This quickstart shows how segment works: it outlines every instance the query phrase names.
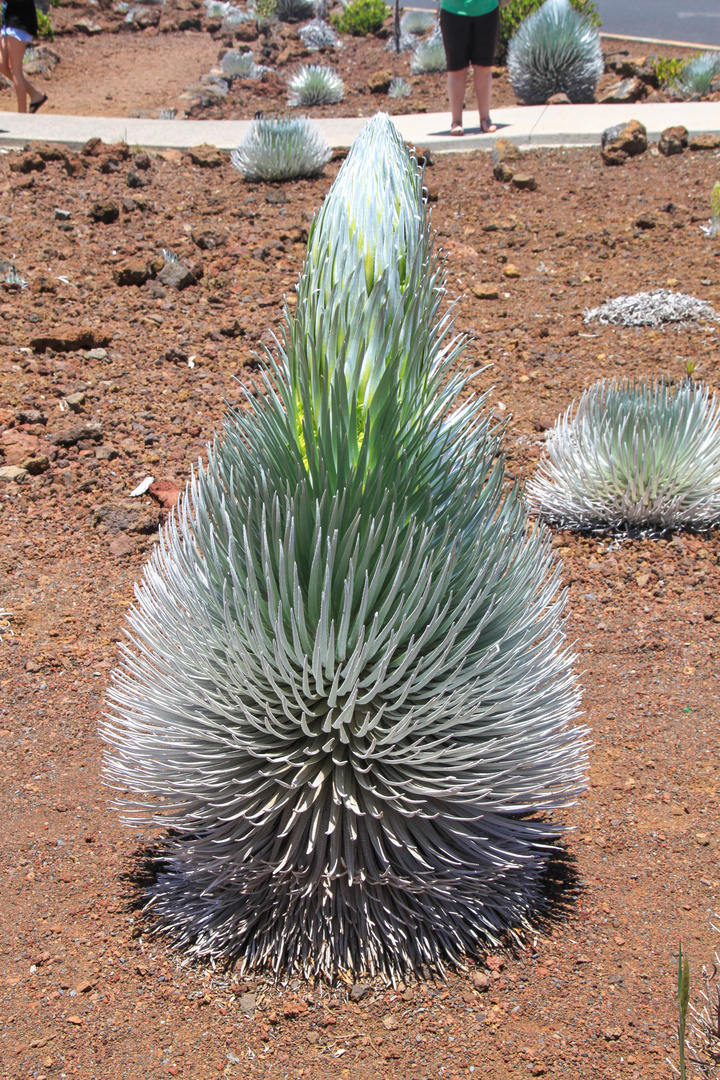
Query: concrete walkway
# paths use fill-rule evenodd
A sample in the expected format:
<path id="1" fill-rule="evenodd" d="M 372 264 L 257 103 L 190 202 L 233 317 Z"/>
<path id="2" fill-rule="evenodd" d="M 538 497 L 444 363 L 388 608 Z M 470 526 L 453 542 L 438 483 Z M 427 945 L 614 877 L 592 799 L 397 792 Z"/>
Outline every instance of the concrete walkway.
<path id="1" fill-rule="evenodd" d="M 599 143 L 601 132 L 608 127 L 635 118 L 646 126 L 649 138 L 657 140 L 665 127 L 683 124 L 692 135 L 701 132 L 720 134 L 720 102 L 685 102 L 681 103 L 544 106 L 518 107 L 492 110 L 499 131 L 492 135 L 481 135 L 476 127 L 467 126 L 465 138 L 450 136 L 448 112 L 405 115 L 392 118 L 405 140 L 413 144 L 440 151 L 491 149 L 499 136 L 511 137 L 521 147 L 579 146 Z M 107 144 L 125 140 L 131 146 L 142 146 L 150 149 L 187 148 L 204 142 L 225 150 L 234 148 L 249 127 L 249 120 L 160 120 L 125 118 L 64 116 L 41 112 L 37 114 L 0 113 L 0 146 L 19 147 L 30 141 L 42 140 L 61 143 L 77 150 L 91 137 L 101 137 Z M 332 147 L 349 147 L 368 118 L 363 117 L 317 119 Z M 464 116 L 468 124 L 477 123 L 477 113 L 468 111 Z"/>

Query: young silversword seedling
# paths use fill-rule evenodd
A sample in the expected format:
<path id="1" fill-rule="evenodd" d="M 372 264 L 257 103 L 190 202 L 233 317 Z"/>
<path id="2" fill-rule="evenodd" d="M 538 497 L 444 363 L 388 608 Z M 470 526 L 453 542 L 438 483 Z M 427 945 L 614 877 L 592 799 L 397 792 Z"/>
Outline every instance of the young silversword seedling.
<path id="1" fill-rule="evenodd" d="M 720 520 L 720 405 L 704 386 L 686 380 L 674 389 L 662 382 L 617 383 L 601 380 L 582 395 L 574 416 L 571 406 L 547 436 L 547 452 L 527 490 L 530 506 L 545 518 L 564 527 L 581 528 L 591 527 L 657 529 L 710 526 Z"/>
<path id="2" fill-rule="evenodd" d="M 133 793 L 127 806 L 137 822 L 171 829 L 151 897 L 160 925 L 196 954 L 332 976 L 338 969 L 398 974 L 476 954 L 506 928 L 515 933 L 539 900 L 549 841 L 563 830 L 545 815 L 575 797 L 584 785 L 585 731 L 572 726 L 579 698 L 561 628 L 557 567 L 545 529 L 530 526 L 518 486 L 507 486 L 498 433 L 454 366 L 461 344 L 447 340 L 451 324 L 440 315 L 444 275 L 434 254 L 419 168 L 387 117 L 380 115 L 367 124 L 348 155 L 312 227 L 295 306 L 259 394 L 230 416 L 151 557 L 130 618 L 131 641 L 114 682 L 105 733 L 112 781 Z"/>
<path id="3" fill-rule="evenodd" d="M 279 181 L 319 175 L 332 155 L 331 147 L 316 124 L 306 118 L 266 118 L 252 121 L 247 133 L 238 146 L 231 154 L 231 164 L 249 180 Z"/>
<path id="4" fill-rule="evenodd" d="M 288 86 L 289 91 L 288 104 L 293 107 L 301 106 L 305 107 L 334 104 L 342 101 L 344 94 L 344 84 L 333 68 L 316 65 L 304 65 L 299 70 L 289 81 Z"/>
<path id="5" fill-rule="evenodd" d="M 674 293 L 666 288 L 649 292 L 643 292 L 627 296 L 620 296 L 596 308 L 584 311 L 584 323 L 596 321 L 606 325 L 660 327 L 667 324 L 679 324 L 716 321 L 720 318 L 708 301 L 698 299 L 682 293 Z"/>
<path id="6" fill-rule="evenodd" d="M 419 42 L 412 56 L 410 66 L 412 74 L 425 74 L 445 71 L 447 67 L 447 61 L 441 34 L 433 32 L 429 37 Z"/>

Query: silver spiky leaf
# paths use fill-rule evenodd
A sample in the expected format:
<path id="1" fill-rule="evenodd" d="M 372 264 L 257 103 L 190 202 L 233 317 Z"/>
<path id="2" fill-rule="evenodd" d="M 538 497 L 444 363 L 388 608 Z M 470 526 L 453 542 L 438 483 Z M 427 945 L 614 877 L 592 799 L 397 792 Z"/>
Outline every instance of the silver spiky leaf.
<path id="1" fill-rule="evenodd" d="M 344 83 L 333 68 L 317 65 L 303 65 L 289 81 L 288 86 L 289 91 L 288 104 L 293 107 L 301 106 L 305 107 L 334 104 L 342 101 L 344 94 Z"/>
<path id="2" fill-rule="evenodd" d="M 246 134 L 237 147 L 231 154 L 231 163 L 248 180 L 279 181 L 319 175 L 332 155 L 332 149 L 318 126 L 307 118 L 264 118 L 252 121 Z"/>
<path id="3" fill-rule="evenodd" d="M 563 92 L 575 103 L 593 101 L 595 89 L 604 68 L 599 32 L 590 21 L 572 8 L 568 0 L 545 0 L 541 7 L 523 20 L 508 46 L 507 71 L 510 82 L 517 97 L 526 104 L 544 104 L 552 94 Z"/>
<path id="4" fill-rule="evenodd" d="M 201 955 L 239 958 L 244 966 L 294 967 L 331 977 L 338 969 L 395 974 L 473 954 L 507 927 L 518 928 L 539 898 L 548 840 L 562 830 L 542 815 L 574 798 L 583 785 L 585 732 L 571 726 L 579 699 L 561 629 L 557 568 L 545 529 L 530 526 L 519 489 L 507 486 L 498 436 L 478 401 L 464 400 L 468 378 L 452 371 L 461 344 L 449 341 L 442 273 L 433 251 L 419 168 L 387 117 L 380 115 L 365 125 L 311 229 L 296 305 L 259 396 L 231 415 L 151 555 L 130 619 L 130 643 L 111 690 L 112 714 L 105 724 L 110 779 L 139 797 L 128 805 L 139 824 L 171 828 L 163 870 L 151 890 L 154 912 L 177 943 Z"/>
<path id="5" fill-rule="evenodd" d="M 682 66 L 678 80 L 677 88 L 684 98 L 704 96 L 710 93 L 714 80 L 720 73 L 720 55 L 716 52 L 706 52 L 686 61 Z"/>
<path id="6" fill-rule="evenodd" d="M 608 527 L 612 528 L 661 529 L 708 526 L 720 521 L 720 406 L 705 386 L 687 381 L 674 388 L 662 382 L 617 383 L 601 380 L 583 394 L 574 415 L 572 405 L 547 435 L 546 454 L 528 487 L 528 501 L 533 510 L 549 520 L 571 528 Z"/>
<path id="7" fill-rule="evenodd" d="M 411 60 L 410 66 L 412 74 L 426 74 L 446 71 L 447 67 L 446 55 L 441 35 L 438 30 L 425 39 L 420 41 L 414 51 Z"/>
<path id="8" fill-rule="evenodd" d="M 692 322 L 704 322 L 717 321 L 720 317 L 708 301 L 698 299 L 686 294 L 676 293 L 666 289 L 650 291 L 615 298 L 594 309 L 589 309 L 584 312 L 584 323 L 596 322 L 607 325 L 659 327 L 668 324 L 684 324 Z"/>

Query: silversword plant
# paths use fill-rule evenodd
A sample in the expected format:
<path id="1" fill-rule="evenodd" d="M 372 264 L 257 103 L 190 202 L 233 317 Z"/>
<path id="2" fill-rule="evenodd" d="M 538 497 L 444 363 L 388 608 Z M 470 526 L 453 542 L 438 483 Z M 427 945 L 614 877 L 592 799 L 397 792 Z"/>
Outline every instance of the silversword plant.
<path id="1" fill-rule="evenodd" d="M 720 520 L 720 406 L 705 386 L 686 380 L 674 388 L 665 383 L 599 381 L 582 395 L 574 415 L 572 406 L 547 435 L 546 454 L 528 488 L 528 503 L 539 515 L 563 527 L 664 530 L 672 528 L 711 526 Z"/>
<path id="2" fill-rule="evenodd" d="M 338 48 L 342 45 L 340 40 L 326 21 L 316 18 L 298 30 L 299 35 L 305 47 L 312 51 L 328 47 Z"/>
<path id="3" fill-rule="evenodd" d="M 433 249 L 419 168 L 387 117 L 378 114 L 359 135 L 311 229 L 297 300 L 258 396 L 229 417 L 151 557 L 130 618 L 130 642 L 114 680 L 106 729 L 112 782 L 133 793 L 127 812 L 140 824 L 172 829 L 150 897 L 160 925 L 197 955 L 237 958 L 245 968 L 267 965 L 329 976 L 338 971 L 398 973 L 453 962 L 523 924 L 541 897 L 541 873 L 560 825 L 546 816 L 582 790 L 586 734 L 572 725 L 579 699 L 560 622 L 564 602 L 547 532 L 530 526 L 519 488 L 507 485 L 498 432 L 479 401 L 466 399 L 468 377 L 454 368 L 462 343 L 448 339 L 452 324 L 441 313 L 445 279 Z"/>
<path id="4" fill-rule="evenodd" d="M 394 76 L 391 80 L 388 90 L 388 97 L 398 99 L 409 97 L 411 93 L 411 85 L 404 77 Z"/>
<path id="5" fill-rule="evenodd" d="M 277 4 L 275 13 L 277 18 L 281 21 L 291 23 L 304 21 L 312 18 L 316 15 L 315 6 L 313 0 L 277 0 Z"/>
<path id="6" fill-rule="evenodd" d="M 417 9 L 413 9 L 404 12 L 401 18 L 400 24 L 401 32 L 408 35 L 421 35 L 433 27 L 436 23 L 436 17 L 433 12 Z"/>
<path id="7" fill-rule="evenodd" d="M 512 87 L 519 99 L 527 104 L 544 104 L 554 93 L 565 92 L 572 102 L 589 102 L 594 100 L 595 89 L 604 69 L 599 33 L 590 20 L 573 9 L 568 0 L 545 0 L 542 6 L 526 18 L 519 26 L 508 47 L 507 70 Z"/>
<path id="8" fill-rule="evenodd" d="M 231 163 L 246 179 L 256 181 L 279 181 L 319 175 L 332 155 L 332 150 L 317 124 L 306 118 L 264 118 L 252 121 L 247 133 L 238 146 L 231 154 Z"/>
<path id="9" fill-rule="evenodd" d="M 223 74 L 232 78 L 242 78 L 259 79 L 268 68 L 256 64 L 251 51 L 243 52 L 235 50 L 228 50 L 223 56 L 220 64 Z"/>
<path id="10" fill-rule="evenodd" d="M 711 92 L 713 82 L 720 73 L 720 54 L 716 52 L 706 52 L 686 61 L 682 66 L 677 81 L 677 88 L 684 98 L 705 96 Z"/>
<path id="11" fill-rule="evenodd" d="M 447 67 L 446 57 L 442 37 L 438 31 L 418 43 L 411 59 L 410 67 L 413 74 L 425 74 L 445 71 Z"/>
<path id="12" fill-rule="evenodd" d="M 589 309 L 584 312 L 584 323 L 590 323 L 596 321 L 604 325 L 660 327 L 667 324 L 684 324 L 694 322 L 710 322 L 720 318 L 708 301 L 698 299 L 686 294 L 676 293 L 666 289 L 652 291 L 617 297 L 594 309 Z"/>
<path id="13" fill-rule="evenodd" d="M 299 70 L 289 81 L 288 86 L 289 91 L 288 104 L 293 107 L 301 106 L 306 107 L 318 105 L 330 105 L 342 101 L 344 94 L 344 84 L 333 68 L 317 65 L 304 65 Z"/>

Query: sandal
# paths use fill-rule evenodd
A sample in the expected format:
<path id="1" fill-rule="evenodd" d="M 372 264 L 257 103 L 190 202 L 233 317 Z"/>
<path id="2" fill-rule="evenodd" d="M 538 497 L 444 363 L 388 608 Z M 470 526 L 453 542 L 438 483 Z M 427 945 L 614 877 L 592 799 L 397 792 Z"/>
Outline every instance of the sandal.
<path id="1" fill-rule="evenodd" d="M 464 136 L 464 130 L 460 122 L 453 122 L 451 125 L 450 134 L 453 136 Z"/>
<path id="2" fill-rule="evenodd" d="M 497 125 L 492 122 L 489 116 L 480 119 L 480 131 L 484 134 L 493 133 L 497 131 Z"/>
<path id="3" fill-rule="evenodd" d="M 35 102 L 30 101 L 29 105 L 29 112 L 35 114 L 47 101 L 49 97 L 45 94 Z"/>

